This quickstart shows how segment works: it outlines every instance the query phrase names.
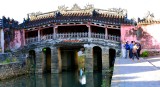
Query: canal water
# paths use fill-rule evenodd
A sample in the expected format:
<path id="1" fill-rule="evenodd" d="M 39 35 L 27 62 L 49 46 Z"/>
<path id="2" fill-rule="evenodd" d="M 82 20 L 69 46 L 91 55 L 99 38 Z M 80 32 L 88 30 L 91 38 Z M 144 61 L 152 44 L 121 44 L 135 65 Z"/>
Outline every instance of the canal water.
<path id="1" fill-rule="evenodd" d="M 64 72 L 60 74 L 35 74 L 25 75 L 21 76 L 6 80 L 2 81 L 0 81 L 0 87 L 109 87 L 111 78 L 111 74 L 106 74 L 106 73 L 104 74 L 96 72 L 98 73 L 86 73 L 82 75 L 79 74 L 81 73 L 69 72 Z"/>

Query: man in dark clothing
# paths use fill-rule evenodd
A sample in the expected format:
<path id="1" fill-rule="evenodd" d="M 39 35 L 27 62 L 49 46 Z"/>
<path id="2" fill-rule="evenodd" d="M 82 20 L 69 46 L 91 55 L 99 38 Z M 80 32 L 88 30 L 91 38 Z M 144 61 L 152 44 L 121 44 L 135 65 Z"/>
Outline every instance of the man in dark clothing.
<path id="1" fill-rule="evenodd" d="M 134 43 L 134 45 L 132 51 L 133 55 L 132 53 L 132 59 L 133 61 L 135 56 L 139 61 L 139 58 L 137 52 L 138 46 L 137 48 L 137 43 Z"/>
<path id="2" fill-rule="evenodd" d="M 141 45 L 138 41 L 137 43 L 137 47 L 138 47 L 137 51 L 138 57 L 140 57 Z"/>
<path id="3" fill-rule="evenodd" d="M 133 53 L 132 50 L 135 42 L 133 41 L 131 41 L 130 45 L 129 43 L 130 48 L 129 53 L 129 57 L 132 58 L 133 57 Z"/>
<path id="4" fill-rule="evenodd" d="M 130 48 L 130 47 L 128 43 L 128 41 L 126 41 L 125 48 L 126 49 L 125 58 L 128 58 L 129 53 L 128 55 Z"/>

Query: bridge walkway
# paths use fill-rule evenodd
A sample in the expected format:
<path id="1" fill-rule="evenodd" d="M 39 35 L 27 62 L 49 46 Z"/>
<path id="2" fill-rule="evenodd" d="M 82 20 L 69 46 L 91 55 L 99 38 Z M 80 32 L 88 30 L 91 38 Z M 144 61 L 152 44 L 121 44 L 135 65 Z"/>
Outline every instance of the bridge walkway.
<path id="1" fill-rule="evenodd" d="M 153 58 L 147 59 L 140 58 L 140 60 L 139 62 L 136 58 L 133 62 L 131 59 L 128 59 L 116 58 L 114 68 L 114 70 L 111 83 L 111 87 L 160 87 L 160 70 L 159 66 L 160 66 L 160 56 L 158 59 Z M 159 63 L 157 63 L 158 61 Z"/>

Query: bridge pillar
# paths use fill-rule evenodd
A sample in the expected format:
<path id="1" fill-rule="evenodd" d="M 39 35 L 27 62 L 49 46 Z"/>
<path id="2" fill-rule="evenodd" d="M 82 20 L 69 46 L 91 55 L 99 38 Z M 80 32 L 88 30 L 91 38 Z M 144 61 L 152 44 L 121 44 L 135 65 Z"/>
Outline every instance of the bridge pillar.
<path id="1" fill-rule="evenodd" d="M 84 87 L 94 87 L 94 77 L 93 73 L 86 73 L 86 80 L 87 78 L 86 82 L 86 86 Z"/>
<path id="2" fill-rule="evenodd" d="M 35 73 L 43 73 L 42 67 L 43 69 L 42 65 L 43 61 L 42 63 L 43 59 L 43 55 L 44 57 L 42 50 L 41 49 L 37 49 L 35 50 L 36 54 L 36 69 Z"/>
<path id="3" fill-rule="evenodd" d="M 116 57 L 120 57 L 121 55 L 120 56 L 121 50 L 120 49 L 116 49 Z"/>
<path id="4" fill-rule="evenodd" d="M 92 47 L 86 47 L 85 50 L 85 56 L 86 54 L 85 63 L 85 71 L 88 72 L 93 72 L 93 51 Z"/>
<path id="5" fill-rule="evenodd" d="M 60 73 L 62 70 L 62 66 L 61 55 L 60 48 L 54 47 L 52 47 L 51 50 L 51 73 Z"/>
<path id="6" fill-rule="evenodd" d="M 103 47 L 102 50 L 102 71 L 104 71 L 108 69 L 109 69 L 109 48 L 105 47 Z"/>

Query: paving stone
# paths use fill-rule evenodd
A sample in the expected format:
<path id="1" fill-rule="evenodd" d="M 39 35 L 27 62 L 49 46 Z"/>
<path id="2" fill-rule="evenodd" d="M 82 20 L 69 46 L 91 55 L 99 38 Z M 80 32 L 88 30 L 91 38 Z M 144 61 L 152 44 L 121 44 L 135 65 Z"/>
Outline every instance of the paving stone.
<path id="1" fill-rule="evenodd" d="M 151 59 L 145 60 L 147 59 L 140 58 L 140 60 L 139 62 L 136 58 L 133 62 L 131 59 L 128 59 L 116 58 L 115 63 L 114 70 L 111 83 L 111 87 L 160 87 L 160 69 L 158 68 L 156 68 L 160 65 L 160 56 L 159 59 L 153 60 L 155 59 L 150 60 Z M 151 60 L 154 64 L 155 62 L 155 65 L 151 64 L 151 62 Z M 149 63 L 148 61 L 149 61 L 150 61 Z M 157 63 L 158 61 L 159 63 Z M 155 66 L 157 65 L 157 67 Z"/>

